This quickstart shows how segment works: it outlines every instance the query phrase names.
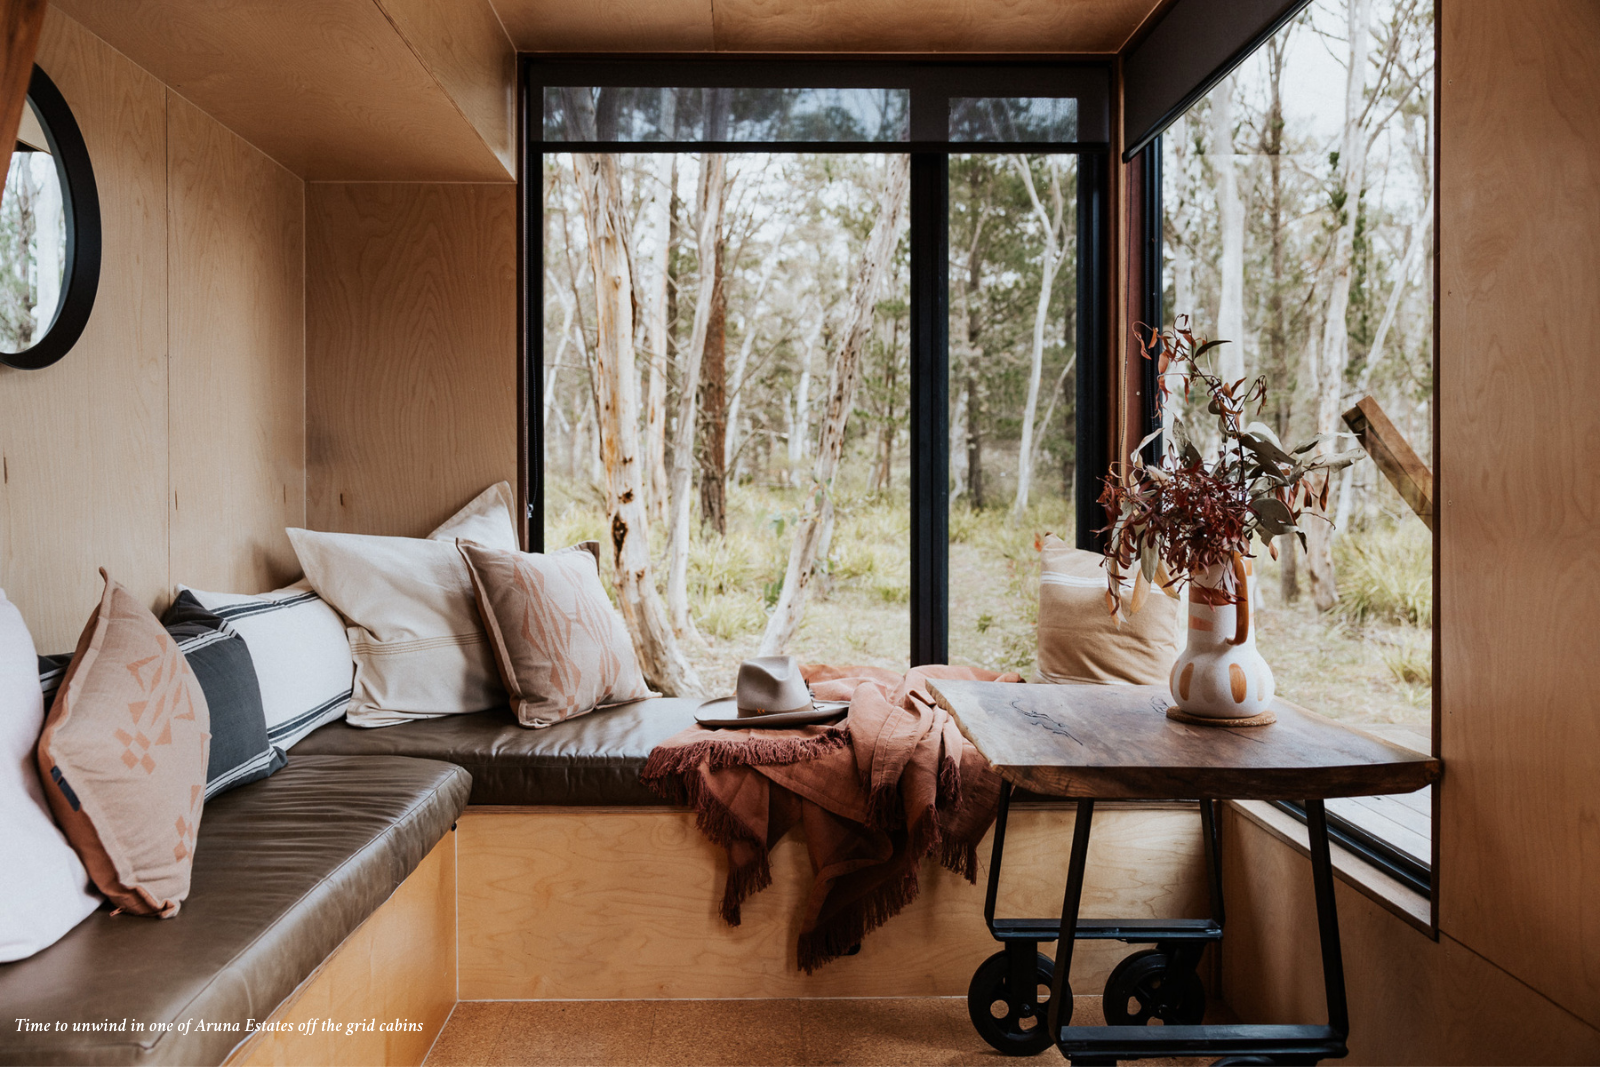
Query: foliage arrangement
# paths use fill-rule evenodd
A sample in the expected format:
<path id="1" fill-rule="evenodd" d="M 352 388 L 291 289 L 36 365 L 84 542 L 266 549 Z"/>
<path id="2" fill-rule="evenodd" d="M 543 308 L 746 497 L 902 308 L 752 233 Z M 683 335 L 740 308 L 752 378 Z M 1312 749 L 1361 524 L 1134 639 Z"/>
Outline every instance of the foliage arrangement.
<path id="1" fill-rule="evenodd" d="M 1325 452 L 1341 434 L 1322 433 L 1288 451 L 1271 428 L 1258 421 L 1245 422 L 1252 405 L 1257 413 L 1267 404 L 1266 377 L 1228 381 L 1202 366 L 1203 357 L 1227 342 L 1196 337 L 1184 315 L 1169 329 L 1135 327 L 1144 358 L 1158 361 L 1163 409 L 1169 400 L 1169 383 L 1175 380 L 1191 403 L 1197 387 L 1207 401 L 1205 410 L 1215 418 L 1219 439 L 1209 462 L 1191 438 L 1174 432 L 1175 449 L 1156 466 L 1144 462 L 1143 448 L 1166 431 L 1160 428 L 1140 443 L 1125 474 L 1108 474 L 1099 501 L 1113 517 L 1104 551 L 1107 561 L 1109 607 L 1114 614 L 1122 610 L 1123 577 L 1137 571 L 1128 609 L 1136 612 L 1152 585 L 1174 596 L 1181 587 L 1212 568 L 1252 555 L 1250 541 L 1257 537 L 1276 558 L 1275 537 L 1293 532 L 1305 543 L 1300 521 L 1314 504 L 1314 516 L 1325 521 L 1331 475 L 1364 455 L 1361 449 Z M 1223 567 L 1222 591 L 1235 598 L 1235 567 Z"/>

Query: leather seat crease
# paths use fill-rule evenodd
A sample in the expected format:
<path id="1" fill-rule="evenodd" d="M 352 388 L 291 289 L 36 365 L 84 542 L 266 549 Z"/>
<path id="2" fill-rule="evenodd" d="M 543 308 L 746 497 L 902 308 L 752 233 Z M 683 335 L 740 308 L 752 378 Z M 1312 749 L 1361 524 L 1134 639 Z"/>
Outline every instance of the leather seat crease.
<path id="1" fill-rule="evenodd" d="M 0 967 L 0 1015 L 6 1034 L 0 1041 L 0 1064 L 218 1064 L 248 1033 L 201 1031 L 194 1023 L 261 1023 L 392 893 L 451 828 L 467 802 L 471 780 L 460 768 L 447 762 L 377 757 L 339 757 L 304 754 L 296 747 L 287 767 L 272 777 L 227 793 L 206 804 L 197 841 L 191 892 L 177 917 L 163 921 L 98 911 L 44 953 Z M 193 1021 L 187 1032 L 54 1032 L 54 1021 L 118 1024 L 125 1019 L 146 1024 Z M 18 1018 L 53 1023 L 49 1033 L 18 1032 Z"/>
<path id="2" fill-rule="evenodd" d="M 374 729 L 355 728 L 341 721 L 319 728 L 296 746 L 293 754 L 316 753 L 350 756 L 399 755 L 449 761 L 465 768 L 472 776 L 472 805 L 545 806 L 617 806 L 664 805 L 664 801 L 639 780 L 651 750 L 660 742 L 693 724 L 698 701 L 691 699 L 655 698 L 606 708 L 541 729 L 522 727 L 507 708 L 439 718 Z"/>

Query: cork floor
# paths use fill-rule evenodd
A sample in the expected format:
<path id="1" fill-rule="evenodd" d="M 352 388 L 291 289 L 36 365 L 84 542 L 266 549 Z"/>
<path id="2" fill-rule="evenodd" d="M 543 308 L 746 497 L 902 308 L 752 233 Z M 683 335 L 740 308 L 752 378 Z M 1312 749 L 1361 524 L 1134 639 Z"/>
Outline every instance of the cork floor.
<path id="1" fill-rule="evenodd" d="M 1000 1065 L 1033 1062 L 1064 1064 L 1054 1048 L 1030 1060 L 1000 1056 L 977 1036 L 968 1018 L 965 998 L 885 998 L 875 999 L 608 1001 L 500 1001 L 459 1003 L 426 1060 L 428 1067 L 543 1065 L 642 1067 L 745 1065 Z M 1102 1023 L 1099 996 L 1076 997 L 1075 1020 L 1082 1026 Z M 1211 1060 L 1141 1060 L 1145 1064 L 1201 1064 Z"/>

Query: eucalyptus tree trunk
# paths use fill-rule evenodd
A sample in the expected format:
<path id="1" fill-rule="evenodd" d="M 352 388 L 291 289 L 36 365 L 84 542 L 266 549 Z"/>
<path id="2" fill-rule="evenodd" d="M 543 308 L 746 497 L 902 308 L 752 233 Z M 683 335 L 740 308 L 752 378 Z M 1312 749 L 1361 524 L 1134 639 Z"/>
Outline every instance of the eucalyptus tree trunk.
<path id="1" fill-rule="evenodd" d="M 1173 316 L 1192 316 L 1195 310 L 1194 260 L 1193 245 L 1196 230 L 1193 205 L 1193 164 L 1187 118 L 1180 117 L 1163 137 L 1163 145 L 1170 145 L 1174 166 L 1171 171 L 1179 190 L 1173 204 L 1164 196 L 1163 235 L 1173 258 L 1174 301 Z M 1161 413 L 1163 430 L 1163 455 L 1176 455 L 1176 427 L 1184 406 L 1181 366 L 1173 365 L 1162 378 L 1166 391 Z M 1166 323 L 1148 323 L 1146 327 L 1159 329 Z"/>
<path id="2" fill-rule="evenodd" d="M 1348 313 L 1357 207 L 1365 180 L 1367 135 L 1364 125 L 1364 92 L 1368 50 L 1371 0 L 1348 0 L 1348 59 L 1345 102 L 1345 116 L 1337 173 L 1337 206 L 1340 213 L 1330 258 L 1330 287 L 1320 344 L 1315 350 L 1316 432 L 1333 433 L 1340 429 L 1345 375 L 1349 360 Z M 1332 548 L 1334 531 L 1328 521 L 1312 519 L 1307 530 L 1307 564 L 1313 601 L 1319 611 L 1328 611 L 1336 605 L 1338 597 Z M 1325 444 L 1319 451 L 1333 450 Z"/>
<path id="3" fill-rule="evenodd" d="M 878 216 L 864 248 L 838 350 L 832 362 L 811 491 L 796 525 L 783 585 L 760 646 L 760 655 L 780 654 L 788 647 L 803 617 L 820 550 L 831 539 L 834 517 L 833 484 L 843 453 L 845 432 L 860 377 L 862 351 L 873 323 L 876 306 L 899 236 L 899 225 L 906 202 L 910 157 L 899 154 L 888 157 Z"/>
<path id="4" fill-rule="evenodd" d="M 1027 509 L 1032 481 L 1034 431 L 1040 392 L 1046 330 L 1054 283 L 1066 244 L 1064 229 L 1065 206 L 1060 187 L 1059 173 L 1052 164 L 1054 157 L 1046 157 L 1046 166 L 1050 175 L 1050 208 L 1046 209 L 1037 192 L 1026 157 L 1012 158 L 1026 187 L 1033 210 L 1043 231 L 1044 246 L 1041 257 L 1041 276 L 1034 320 L 1029 378 L 1019 443 L 1017 488 L 1012 510 L 1013 521 L 1020 521 Z"/>
<path id="5" fill-rule="evenodd" d="M 597 311 L 595 393 L 614 580 L 619 605 L 646 680 L 654 688 L 671 695 L 693 695 L 700 690 L 700 680 L 680 650 L 654 586 L 649 547 L 649 529 L 643 497 L 644 484 L 638 432 L 639 417 L 635 370 L 633 288 L 630 273 L 626 208 L 615 155 L 574 153 L 573 162 L 587 229 Z"/>
<path id="6" fill-rule="evenodd" d="M 726 437 L 723 462 L 725 468 L 731 468 L 738 448 L 738 422 L 744 385 L 745 374 L 758 330 L 756 326 L 762 306 L 762 301 L 780 260 L 776 253 L 768 257 L 749 306 L 749 312 L 742 316 L 743 335 L 728 386 L 729 394 Z M 779 240 L 780 247 L 787 236 L 787 229 Z"/>
<path id="7" fill-rule="evenodd" d="M 700 497 L 702 523 L 711 526 L 719 536 L 726 536 L 726 493 L 727 390 L 726 335 L 727 303 L 724 273 L 725 242 L 719 240 L 716 247 L 711 317 L 708 326 L 702 364 L 701 416 L 702 420 Z"/>
<path id="8" fill-rule="evenodd" d="M 1293 377 L 1290 372 L 1288 352 L 1288 335 L 1284 304 L 1285 274 L 1285 238 L 1283 160 L 1283 133 L 1285 125 L 1282 92 L 1282 70 L 1292 25 L 1265 45 L 1268 68 L 1269 105 L 1262 135 L 1262 150 L 1269 163 L 1269 193 L 1268 218 L 1271 283 L 1268 295 L 1267 349 L 1272 375 L 1285 386 L 1275 394 L 1275 429 L 1282 441 L 1290 438 L 1290 411 L 1288 405 L 1293 396 Z M 1299 597 L 1297 555 L 1299 547 L 1295 535 L 1289 532 L 1278 538 L 1280 565 L 1280 596 L 1285 603 L 1295 603 Z"/>
<path id="9" fill-rule="evenodd" d="M 948 442 L 950 475 L 950 501 L 954 502 L 967 493 L 967 454 L 962 429 L 966 421 L 969 396 L 968 390 L 963 383 L 954 403 L 949 424 L 951 431 Z"/>
<path id="10" fill-rule="evenodd" d="M 679 406 L 673 441 L 667 597 L 673 630 L 682 637 L 695 632 L 688 608 L 687 569 L 692 514 L 694 447 L 702 362 L 713 309 L 716 249 L 720 240 L 725 193 L 725 156 L 719 152 L 702 155 L 700 169 L 697 246 L 699 279 L 693 324 L 688 344 L 682 351 Z"/>
<path id="11" fill-rule="evenodd" d="M 1220 296 L 1217 323 L 1217 338 L 1231 342 L 1213 350 L 1217 355 L 1216 371 L 1224 381 L 1231 383 L 1245 377 L 1243 292 L 1244 282 L 1244 207 L 1239 193 L 1233 127 L 1236 78 L 1231 74 L 1220 82 L 1211 94 L 1210 153 L 1217 179 L 1218 225 L 1221 239 Z"/>
<path id="12" fill-rule="evenodd" d="M 815 350 L 822 332 L 824 315 L 823 309 L 819 306 L 815 317 L 800 349 L 801 371 L 793 391 L 793 415 L 787 447 L 791 476 L 797 471 L 808 453 L 810 425 L 810 391 Z"/>
<path id="13" fill-rule="evenodd" d="M 652 225 L 657 241 L 652 261 L 651 288 L 647 326 L 648 369 L 645 406 L 645 451 L 647 511 L 652 520 L 666 524 L 668 514 L 670 488 L 665 456 L 666 392 L 669 363 L 670 300 L 670 273 L 674 199 L 677 185 L 677 154 L 669 154 L 665 157 L 669 171 L 664 190 L 658 188 L 652 214 Z"/>

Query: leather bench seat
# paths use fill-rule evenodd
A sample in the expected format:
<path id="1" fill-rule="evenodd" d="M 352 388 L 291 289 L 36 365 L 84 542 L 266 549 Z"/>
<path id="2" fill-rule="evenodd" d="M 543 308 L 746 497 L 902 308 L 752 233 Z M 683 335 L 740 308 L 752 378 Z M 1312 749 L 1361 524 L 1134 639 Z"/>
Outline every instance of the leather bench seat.
<path id="1" fill-rule="evenodd" d="M 187 1032 L 23 1032 L 16 1020 L 80 1022 L 233 1023 L 265 1020 L 400 884 L 448 832 L 468 802 L 469 776 L 452 763 L 409 759 L 310 755 L 295 747 L 287 767 L 270 778 L 220 795 L 204 808 L 196 849 L 190 895 L 175 918 L 161 920 L 96 912 L 49 949 L 23 961 L 0 965 L 0 1011 L 7 1033 L 0 1045 L 0 1064 L 219 1064 L 248 1034 L 190 1028 Z"/>
<path id="2" fill-rule="evenodd" d="M 544 806 L 654 806 L 666 803 L 639 780 L 652 748 L 693 723 L 698 701 L 692 699 L 656 698 L 606 708 L 538 730 L 521 726 L 507 708 L 375 728 L 352 727 L 342 720 L 317 729 L 294 747 L 293 758 L 312 753 L 346 756 L 410 756 L 452 762 L 466 769 L 472 777 L 471 803 L 475 805 Z"/>

